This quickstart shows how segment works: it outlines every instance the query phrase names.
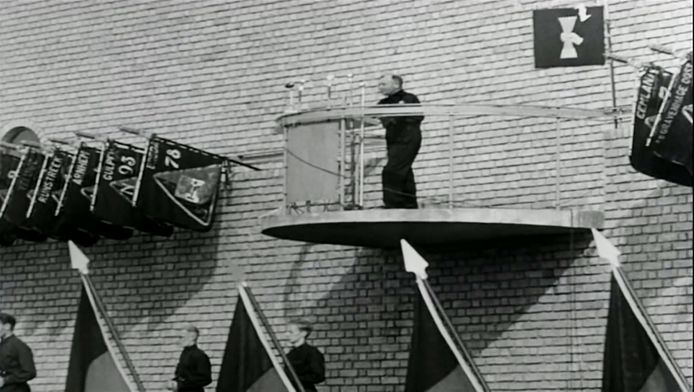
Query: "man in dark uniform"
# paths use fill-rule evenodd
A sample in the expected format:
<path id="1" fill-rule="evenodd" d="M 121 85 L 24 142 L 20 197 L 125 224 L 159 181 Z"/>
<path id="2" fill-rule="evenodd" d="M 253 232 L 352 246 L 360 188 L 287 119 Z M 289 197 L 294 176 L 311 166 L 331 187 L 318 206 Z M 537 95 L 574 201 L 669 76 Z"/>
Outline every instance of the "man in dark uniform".
<path id="1" fill-rule="evenodd" d="M 414 175 L 412 166 L 421 145 L 421 134 L 420 125 L 424 118 L 423 116 L 405 116 L 403 117 L 382 117 L 381 121 L 386 131 L 387 152 L 388 160 L 382 172 L 383 198 L 385 208 L 418 208 Z M 398 75 L 383 75 L 379 81 L 379 91 L 387 97 L 379 101 L 378 105 L 395 104 L 418 104 L 419 100 L 416 96 L 403 90 L 403 79 Z"/>
<path id="2" fill-rule="evenodd" d="M 202 350 L 197 347 L 197 342 L 199 335 L 199 330 L 194 326 L 190 325 L 183 329 L 181 339 L 181 344 L 183 348 L 179 361 L 175 371 L 175 378 L 168 383 L 167 389 L 176 392 L 204 392 L 204 387 L 212 382 L 211 375 L 211 366 L 209 358 Z"/>
<path id="3" fill-rule="evenodd" d="M 302 320 L 292 320 L 288 326 L 288 340 L 292 347 L 287 356 L 289 362 L 296 373 L 303 387 L 306 392 L 317 392 L 315 384 L 325 381 L 325 363 L 323 355 L 318 349 L 305 342 L 312 331 L 312 327 L 310 323 Z"/>
<path id="4" fill-rule="evenodd" d="M 27 382 L 36 377 L 36 371 L 32 351 L 27 345 L 14 335 L 14 329 L 16 322 L 14 317 L 4 313 L 0 313 L 0 392 L 30 392 L 30 388 Z"/>

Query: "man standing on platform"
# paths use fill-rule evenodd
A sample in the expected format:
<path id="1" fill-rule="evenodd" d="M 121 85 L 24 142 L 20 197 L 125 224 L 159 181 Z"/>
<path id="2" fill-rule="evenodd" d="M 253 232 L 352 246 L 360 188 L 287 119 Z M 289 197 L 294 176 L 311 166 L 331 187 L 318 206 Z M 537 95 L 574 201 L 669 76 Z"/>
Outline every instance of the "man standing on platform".
<path id="1" fill-rule="evenodd" d="M 14 329 L 16 322 L 14 317 L 4 313 L 0 313 L 0 392 L 30 392 L 30 388 L 27 382 L 36 376 L 36 371 L 32 351 L 27 345 L 14 335 Z"/>
<path id="2" fill-rule="evenodd" d="M 204 392 L 204 387 L 212 382 L 211 375 L 211 366 L 209 358 L 202 350 L 197 347 L 197 342 L 199 335 L 199 331 L 194 325 L 189 325 L 183 329 L 181 339 L 181 344 L 183 348 L 179 361 L 175 371 L 175 378 L 168 383 L 167 389 L 171 391 L 180 392 Z"/>
<path id="3" fill-rule="evenodd" d="M 381 121 L 386 131 L 387 152 L 388 160 L 382 172 L 383 198 L 385 208 L 409 208 L 414 209 L 418 208 L 416 193 L 416 187 L 412 165 L 418 153 L 421 143 L 421 134 L 420 125 L 424 118 L 423 116 L 404 116 L 402 117 L 382 117 Z M 419 100 L 416 95 L 403 91 L 403 80 L 399 75 L 389 74 L 381 77 L 378 87 L 379 92 L 387 97 L 380 100 L 378 105 L 407 104 L 418 104 Z"/>
<path id="4" fill-rule="evenodd" d="M 325 366 L 323 354 L 316 348 L 305 342 L 312 331 L 312 327 L 310 323 L 302 320 L 292 320 L 288 326 L 288 339 L 292 347 L 287 356 L 287 358 L 303 387 L 306 392 L 317 392 L 315 384 L 325 381 Z"/>

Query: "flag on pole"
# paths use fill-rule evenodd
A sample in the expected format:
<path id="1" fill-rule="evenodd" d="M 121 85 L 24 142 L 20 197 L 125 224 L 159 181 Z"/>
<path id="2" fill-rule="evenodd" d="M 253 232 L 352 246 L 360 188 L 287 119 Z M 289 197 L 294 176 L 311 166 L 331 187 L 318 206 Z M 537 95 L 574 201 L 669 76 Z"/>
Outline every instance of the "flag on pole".
<path id="1" fill-rule="evenodd" d="M 128 227 L 152 234 L 164 236 L 169 236 L 174 232 L 172 227 L 146 217 L 142 210 L 133 206 L 133 200 L 136 182 L 144 157 L 144 152 L 134 146 L 112 140 L 109 140 L 102 154 L 99 172 L 92 200 L 91 212 L 97 217 L 112 224 Z"/>
<path id="2" fill-rule="evenodd" d="M 576 8 L 541 9 L 533 11 L 535 68 L 540 68 L 593 65 L 604 65 L 605 59 L 604 10 L 602 6 L 590 7 L 580 6 Z"/>
<path id="3" fill-rule="evenodd" d="M 45 241 L 47 238 L 46 234 L 33 230 L 25 225 L 27 224 L 26 214 L 29 208 L 31 200 L 35 191 L 39 175 L 43 168 L 45 157 L 43 153 L 32 148 L 27 148 L 19 162 L 18 166 L 15 170 L 11 183 L 0 208 L 0 219 L 14 225 L 14 231 L 18 237 L 31 241 Z"/>
<path id="4" fill-rule="evenodd" d="M 224 353 L 216 391 L 221 392 L 296 392 L 283 370 L 280 366 L 271 350 L 268 342 L 260 328 L 260 324 L 251 302 L 243 286 L 239 286 L 239 294 L 227 342 Z"/>
<path id="5" fill-rule="evenodd" d="M 634 113 L 632 144 L 630 158 L 630 162 L 634 169 L 644 174 L 686 186 L 692 186 L 692 176 L 684 166 L 671 162 L 656 155 L 651 147 L 647 143 L 660 108 L 666 95 L 672 77 L 671 73 L 657 66 L 650 66 L 645 69 L 640 79 Z"/>
<path id="6" fill-rule="evenodd" d="M 222 166 L 225 162 L 225 158 L 163 138 L 152 136 L 149 141 L 145 160 L 136 186 L 135 197 L 135 205 L 151 218 L 167 222 L 178 227 L 199 231 L 207 231 L 211 229 L 218 195 Z"/>
<path id="7" fill-rule="evenodd" d="M 3 206 L 20 162 L 20 158 L 15 151 L 6 150 L 0 146 L 0 210 Z M 16 238 L 15 225 L 9 222 L 4 219 L 0 218 L 0 246 L 10 246 Z"/>
<path id="8" fill-rule="evenodd" d="M 603 235 L 593 228 L 592 230 L 599 256 L 609 261 L 612 267 L 610 297 L 603 362 L 603 373 L 602 392 L 687 392 L 691 389 L 654 326 L 635 295 L 628 280 L 622 271 L 618 260 L 619 252 Z"/>
<path id="9" fill-rule="evenodd" d="M 82 143 L 77 152 L 68 176 L 67 183 L 55 214 L 69 223 L 82 229 L 111 239 L 122 240 L 130 238 L 133 234 L 132 230 L 116 225 L 110 224 L 99 219 L 90 212 L 90 208 L 96 182 L 98 165 L 101 154 L 101 149 Z"/>
<path id="10" fill-rule="evenodd" d="M 650 136 L 650 146 L 656 155 L 675 164 L 681 165 L 686 168 L 691 177 L 693 169 L 693 141 L 692 128 L 693 82 L 692 78 L 694 67 L 692 61 L 692 53 L 690 52 L 680 69 L 679 73 L 672 79 L 668 92 L 661 106 Z"/>
<path id="11" fill-rule="evenodd" d="M 427 263 L 405 240 L 401 240 L 402 249 L 406 270 L 415 274 L 420 295 L 415 306 L 414 325 L 405 388 L 405 392 L 484 392 L 489 391 L 467 353 L 461 352 L 465 347 L 458 347 L 451 334 L 456 332 L 447 330 L 428 290 L 425 283 Z"/>
<path id="12" fill-rule="evenodd" d="M 88 288 L 85 284 L 82 289 L 73 338 L 68 369 L 65 392 L 132 392 L 118 366 L 114 357 L 107 347 L 103 334 L 87 292 Z"/>

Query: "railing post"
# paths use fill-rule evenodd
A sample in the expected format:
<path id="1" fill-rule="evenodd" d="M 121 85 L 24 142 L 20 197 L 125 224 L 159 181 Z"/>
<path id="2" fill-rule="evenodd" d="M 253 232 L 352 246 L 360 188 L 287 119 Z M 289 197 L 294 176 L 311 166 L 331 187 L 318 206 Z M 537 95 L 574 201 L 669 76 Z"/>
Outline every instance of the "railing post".
<path id="1" fill-rule="evenodd" d="M 288 142 L 289 136 L 288 127 L 285 125 L 283 128 L 284 143 L 283 156 L 283 166 L 284 170 L 283 177 L 283 200 L 282 207 L 285 214 L 287 214 L 289 210 L 288 201 L 288 150 L 289 146 Z"/>
<path id="2" fill-rule="evenodd" d="M 340 141 L 340 150 L 339 176 L 338 183 L 339 189 L 339 193 L 338 197 L 340 206 L 344 209 L 345 205 L 345 180 L 344 182 L 345 174 L 346 150 L 346 122 L 344 118 L 342 118 L 339 123 Z"/>
<path id="3" fill-rule="evenodd" d="M 453 154 L 454 150 L 453 146 L 454 142 L 453 133 L 453 115 L 449 113 L 448 139 L 449 148 L 448 149 L 448 205 L 449 209 L 453 209 L 453 198 L 454 194 L 453 185 L 453 175 L 454 161 Z"/>
<path id="4" fill-rule="evenodd" d="M 561 177 L 560 173 L 561 167 L 561 139 L 560 135 L 561 131 L 561 118 L 556 116 L 555 129 L 555 190 L 554 205 L 556 210 L 560 210 L 560 191 Z"/>
<path id="5" fill-rule="evenodd" d="M 365 123 L 365 84 L 361 82 L 361 88 L 360 107 L 361 111 L 360 118 L 360 128 L 359 149 L 360 147 L 359 156 L 359 193 L 358 205 L 363 209 L 364 207 L 364 184 L 365 168 L 364 169 L 365 162 L 364 157 Z"/>

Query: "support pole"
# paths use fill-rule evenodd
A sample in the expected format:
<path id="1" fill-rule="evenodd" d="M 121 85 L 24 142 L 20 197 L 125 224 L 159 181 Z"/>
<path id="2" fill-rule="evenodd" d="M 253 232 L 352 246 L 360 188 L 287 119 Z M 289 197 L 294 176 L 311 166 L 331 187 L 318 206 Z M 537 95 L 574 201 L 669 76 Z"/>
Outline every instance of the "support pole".
<path id="1" fill-rule="evenodd" d="M 365 162 L 364 156 L 365 146 L 364 147 L 365 139 L 365 84 L 361 82 L 360 103 L 361 112 L 360 117 L 361 120 L 360 125 L 360 132 L 359 149 L 360 147 L 359 155 L 360 159 L 359 166 L 359 198 L 358 203 L 360 208 L 364 208 L 364 199 L 365 167 L 364 168 Z"/>
<path id="2" fill-rule="evenodd" d="M 453 177 L 454 159 L 453 155 L 454 151 L 453 145 L 454 141 L 453 130 L 453 115 L 449 113 L 448 136 L 448 156 L 448 205 L 449 209 L 452 209 L 454 203 L 453 198 L 454 194 L 453 185 Z"/>
<path id="3" fill-rule="evenodd" d="M 560 173 L 561 165 L 561 139 L 560 135 L 561 131 L 561 118 L 557 117 L 555 121 L 555 186 L 555 196 L 554 205 L 556 210 L 560 210 L 560 189 L 561 177 Z"/>
<path id="4" fill-rule="evenodd" d="M 617 107 L 616 84 L 614 67 L 614 63 L 613 59 L 608 57 L 609 63 L 610 74 L 611 90 L 612 106 L 614 111 L 614 127 L 616 131 L 619 127 L 619 120 L 618 115 L 616 111 Z M 611 25 L 609 18 L 609 0 L 604 0 L 604 18 L 605 28 L 607 43 L 607 52 L 612 54 Z"/>

